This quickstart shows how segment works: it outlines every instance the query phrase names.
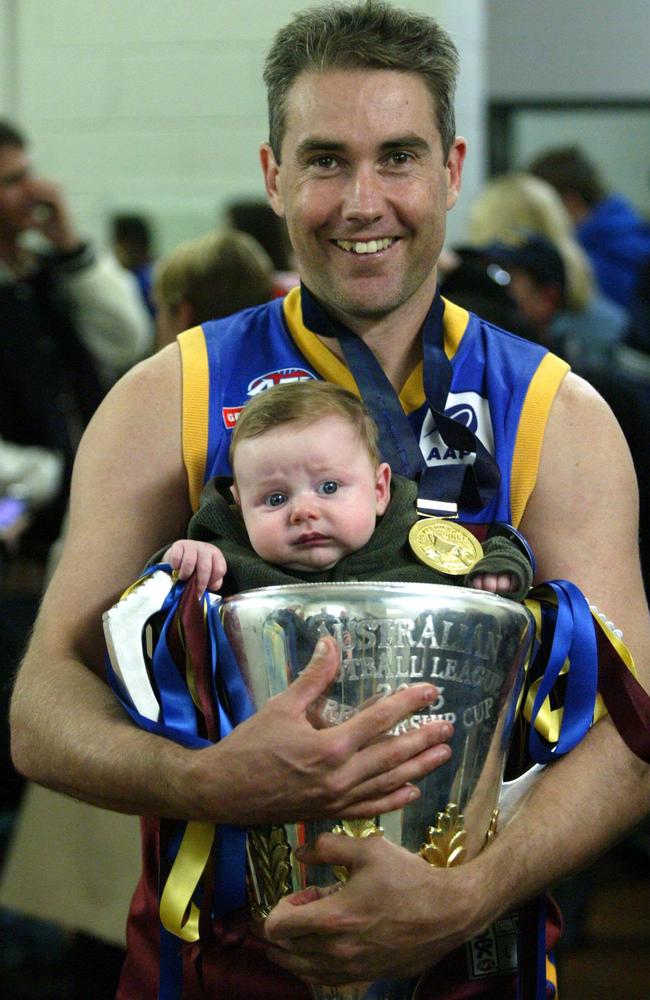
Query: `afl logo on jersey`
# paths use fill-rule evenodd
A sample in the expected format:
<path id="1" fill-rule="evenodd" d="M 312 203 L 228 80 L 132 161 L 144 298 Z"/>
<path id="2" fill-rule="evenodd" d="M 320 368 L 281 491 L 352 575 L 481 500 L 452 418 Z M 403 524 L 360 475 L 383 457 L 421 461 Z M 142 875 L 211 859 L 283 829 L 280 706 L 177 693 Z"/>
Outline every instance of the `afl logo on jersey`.
<path id="1" fill-rule="evenodd" d="M 316 376 L 313 373 L 303 369 L 291 367 L 276 370 L 257 377 L 250 382 L 247 389 L 248 396 L 254 396 L 261 392 L 280 384 L 305 381 L 310 380 L 315 380 Z"/>
<path id="2" fill-rule="evenodd" d="M 255 378 L 250 382 L 247 388 L 247 396 L 252 397 L 277 385 L 310 380 L 316 380 L 316 374 L 301 368 L 289 367 L 275 370 Z M 222 414 L 224 425 L 227 430 L 233 430 L 243 407 L 239 406 L 222 407 Z"/>

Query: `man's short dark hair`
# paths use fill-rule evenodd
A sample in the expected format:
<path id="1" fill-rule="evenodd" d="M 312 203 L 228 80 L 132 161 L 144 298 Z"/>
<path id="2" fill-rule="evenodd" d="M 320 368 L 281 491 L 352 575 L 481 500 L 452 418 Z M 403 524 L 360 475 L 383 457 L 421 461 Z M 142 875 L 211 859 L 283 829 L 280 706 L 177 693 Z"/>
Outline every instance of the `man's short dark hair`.
<path id="1" fill-rule="evenodd" d="M 27 144 L 25 137 L 12 123 L 5 119 L 0 119 L 0 148 L 8 147 L 25 148 Z"/>
<path id="2" fill-rule="evenodd" d="M 276 34 L 265 64 L 264 79 L 267 88 L 269 115 L 269 143 L 279 164 L 286 123 L 287 95 L 296 78 L 303 72 L 321 73 L 330 70 L 355 69 L 385 69 L 413 73 L 422 77 L 432 96 L 445 160 L 455 137 L 454 96 L 458 67 L 458 53 L 450 36 L 432 18 L 394 7 L 380 0 L 366 0 L 353 4 L 327 4 L 300 12 Z"/>
<path id="3" fill-rule="evenodd" d="M 575 145 L 550 149 L 537 156 L 530 165 L 529 172 L 552 185 L 561 196 L 573 193 L 578 195 L 589 207 L 593 207 L 606 197 L 606 190 L 597 169 L 580 148 Z"/>

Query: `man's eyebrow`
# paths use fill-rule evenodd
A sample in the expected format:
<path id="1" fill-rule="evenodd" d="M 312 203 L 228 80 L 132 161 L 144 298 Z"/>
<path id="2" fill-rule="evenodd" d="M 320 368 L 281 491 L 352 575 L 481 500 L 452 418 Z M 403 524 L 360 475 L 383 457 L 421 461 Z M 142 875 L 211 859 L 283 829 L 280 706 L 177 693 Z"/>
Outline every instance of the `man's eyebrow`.
<path id="1" fill-rule="evenodd" d="M 313 137 L 305 139 L 296 146 L 295 154 L 297 158 L 303 158 L 314 153 L 340 153 L 346 149 L 346 143 L 326 138 Z M 430 143 L 420 135 L 414 133 L 401 136 L 392 137 L 383 141 L 379 147 L 382 152 L 388 152 L 398 149 L 409 149 L 422 152 L 429 152 L 431 148 Z"/>
<path id="2" fill-rule="evenodd" d="M 315 137 L 313 138 L 308 138 L 299 143 L 296 149 L 296 156 L 300 158 L 316 152 L 341 152 L 345 147 L 344 143 L 328 139 Z"/>
<path id="3" fill-rule="evenodd" d="M 388 152 L 392 150 L 405 148 L 423 152 L 432 150 L 430 144 L 425 138 L 417 134 L 410 134 L 385 140 L 380 147 L 383 151 Z"/>

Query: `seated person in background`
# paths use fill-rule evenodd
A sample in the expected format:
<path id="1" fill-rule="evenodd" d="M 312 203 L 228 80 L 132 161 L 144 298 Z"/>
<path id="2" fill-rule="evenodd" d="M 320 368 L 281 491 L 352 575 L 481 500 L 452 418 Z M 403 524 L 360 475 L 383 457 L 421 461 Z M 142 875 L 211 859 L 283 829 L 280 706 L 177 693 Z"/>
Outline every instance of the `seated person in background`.
<path id="1" fill-rule="evenodd" d="M 588 375 L 591 369 L 598 369 L 608 364 L 615 344 L 623 337 L 627 320 L 623 310 L 596 290 L 588 258 L 573 236 L 571 221 L 558 195 L 550 185 L 536 177 L 521 172 L 494 177 L 471 204 L 469 226 L 469 241 L 474 247 L 485 248 L 495 243 L 520 244 L 535 236 L 540 236 L 550 243 L 559 256 L 564 273 L 564 288 L 561 305 L 548 325 L 544 343 L 563 357 L 563 346 L 571 342 L 572 354 L 566 358 L 579 373 Z"/>
<path id="2" fill-rule="evenodd" d="M 477 560 L 472 535 L 467 542 L 431 537 L 425 544 L 428 563 L 422 564 L 409 545 L 409 531 L 417 521 L 417 484 L 400 476 L 392 476 L 389 464 L 380 460 L 377 427 L 362 403 L 355 395 L 331 383 L 311 381 L 280 385 L 258 395 L 245 405 L 234 431 L 230 451 L 236 507 L 229 504 L 227 489 L 212 479 L 204 488 L 201 507 L 190 521 L 188 539 L 175 541 L 162 558 L 185 580 L 196 570 L 198 592 L 222 589 L 226 595 L 261 586 L 351 579 L 464 585 L 522 600 L 530 587 L 533 573 L 528 557 L 509 539 L 498 535 L 484 542 L 485 555 Z M 464 529 L 454 526 L 461 539 Z"/>
<path id="3" fill-rule="evenodd" d="M 551 185 L 556 189 L 575 228 L 576 238 L 590 259 L 599 287 L 603 294 L 627 310 L 630 306 L 644 264 L 650 260 L 650 223 L 642 218 L 631 202 L 620 194 L 608 190 L 597 168 L 577 145 L 549 149 L 540 153 L 529 166 L 530 173 Z"/>
<path id="4" fill-rule="evenodd" d="M 166 346 L 182 331 L 211 319 L 217 319 L 243 309 L 264 303 L 273 297 L 272 264 L 264 251 L 252 237 L 242 232 L 225 229 L 183 243 L 159 261 L 155 267 L 152 296 L 156 307 L 156 349 Z"/>
<path id="5" fill-rule="evenodd" d="M 538 334 L 521 312 L 512 293 L 510 277 L 500 266 L 486 258 L 482 251 L 475 247 L 460 245 L 445 249 L 439 262 L 438 271 L 441 295 L 494 325 L 532 341 L 538 342 Z"/>

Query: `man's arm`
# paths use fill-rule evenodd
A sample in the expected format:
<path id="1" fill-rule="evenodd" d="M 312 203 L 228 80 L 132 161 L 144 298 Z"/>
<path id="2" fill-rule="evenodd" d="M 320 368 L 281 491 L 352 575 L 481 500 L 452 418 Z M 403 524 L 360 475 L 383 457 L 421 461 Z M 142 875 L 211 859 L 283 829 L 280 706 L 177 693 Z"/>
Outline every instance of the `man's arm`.
<path id="1" fill-rule="evenodd" d="M 404 803 L 415 793 L 408 783 L 447 758 L 449 747 L 433 745 L 448 737 L 444 727 L 426 727 L 398 738 L 376 739 L 402 718 L 435 698 L 431 684 L 391 696 L 336 729 L 315 730 L 307 721 L 307 706 L 328 687 L 339 665 L 334 649 L 328 642 L 299 680 L 216 746 L 195 752 L 136 728 L 103 681 L 102 614 L 139 574 L 149 554 L 171 538 L 183 534 L 190 514 L 181 450 L 181 385 L 178 349 L 174 344 L 129 373 L 111 392 L 91 422 L 80 447 L 73 477 L 69 527 L 62 556 L 44 599 L 33 638 L 17 679 L 12 705 L 12 749 L 16 766 L 31 779 L 94 803 L 121 811 L 238 823 L 261 822 L 327 814 L 369 814 Z"/>
<path id="2" fill-rule="evenodd" d="M 349 838 L 324 837 L 304 854 L 304 861 L 344 864 L 353 876 L 340 892 L 300 907 L 284 899 L 265 923 L 265 931 L 274 944 L 273 960 L 309 980 L 333 983 L 412 973 L 423 969 L 499 917 L 574 870 L 586 865 L 645 816 L 650 808 L 650 769 L 630 753 L 608 718 L 598 723 L 577 748 L 546 771 L 521 809 L 485 851 L 467 865 L 447 870 L 430 869 L 424 862 L 374 838 L 356 843 Z M 569 375 L 558 393 L 544 441 L 540 475 L 521 527 L 537 555 L 537 581 L 568 577 L 623 630 L 645 688 L 649 689 L 650 625 L 639 566 L 637 532 L 637 490 L 631 460 L 624 439 L 608 408 L 588 385 Z"/>

